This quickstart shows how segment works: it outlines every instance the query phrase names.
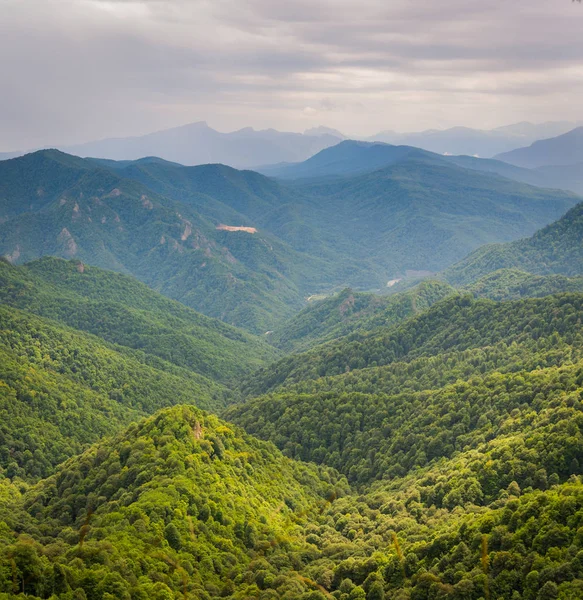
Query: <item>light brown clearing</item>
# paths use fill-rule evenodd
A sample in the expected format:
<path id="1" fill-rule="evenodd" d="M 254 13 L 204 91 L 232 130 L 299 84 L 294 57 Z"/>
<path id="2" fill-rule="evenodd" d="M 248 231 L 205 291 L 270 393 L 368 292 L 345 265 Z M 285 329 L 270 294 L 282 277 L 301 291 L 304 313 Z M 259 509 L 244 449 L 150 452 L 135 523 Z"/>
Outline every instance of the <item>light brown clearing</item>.
<path id="1" fill-rule="evenodd" d="M 253 234 L 257 232 L 257 229 L 253 227 L 235 226 L 230 226 L 222 224 L 219 224 L 216 228 L 217 230 L 232 231 L 244 231 L 248 233 Z"/>

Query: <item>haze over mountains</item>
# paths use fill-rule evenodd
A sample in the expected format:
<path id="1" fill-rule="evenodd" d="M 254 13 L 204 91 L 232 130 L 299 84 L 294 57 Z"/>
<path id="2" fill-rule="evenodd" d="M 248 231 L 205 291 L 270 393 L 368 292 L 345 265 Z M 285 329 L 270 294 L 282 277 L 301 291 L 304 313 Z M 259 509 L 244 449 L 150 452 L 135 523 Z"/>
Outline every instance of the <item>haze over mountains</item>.
<path id="1" fill-rule="evenodd" d="M 488 173 L 462 168 L 443 157 L 420 150 L 367 143 L 345 141 L 296 166 L 302 176 L 311 171 L 312 179 L 286 182 L 220 165 L 186 167 L 154 158 L 121 162 L 81 159 L 56 151 L 42 151 L 0 163 L 1 214 L 0 252 L 17 264 L 48 255 L 73 258 L 104 268 L 132 274 L 159 291 L 213 317 L 262 334 L 303 306 L 305 297 L 349 286 L 362 289 L 385 288 L 387 281 L 410 273 L 441 271 L 483 244 L 509 241 L 529 235 L 558 218 L 581 199 L 571 193 L 533 187 Z M 344 170 L 345 177 L 329 177 Z"/>
<path id="2" fill-rule="evenodd" d="M 553 137 L 566 133 L 582 123 L 561 121 L 536 124 L 524 122 L 495 128 L 491 130 L 483 130 L 464 127 L 455 127 L 444 130 L 431 130 L 414 133 L 398 133 L 391 131 L 382 132 L 370 138 L 370 141 L 378 141 L 398 145 L 406 145 L 418 147 L 441 154 L 466 155 L 488 158 L 500 153 L 531 144 L 537 140 Z"/>
<path id="3" fill-rule="evenodd" d="M 154 156 L 188 166 L 211 163 L 219 163 L 238 168 L 254 168 L 281 163 L 292 163 L 304 161 L 321 150 L 336 144 L 349 137 L 338 130 L 325 127 L 313 127 L 301 133 L 283 132 L 272 129 L 256 130 L 250 127 L 227 133 L 216 131 L 201 121 L 140 136 L 99 140 L 76 145 L 56 145 L 61 151 L 83 157 L 105 158 L 115 160 L 134 160 L 149 156 Z M 539 124 L 525 122 L 486 130 L 457 127 L 441 130 L 430 130 L 414 133 L 399 133 L 387 131 L 365 138 L 357 135 L 352 139 L 418 147 L 439 154 L 467 155 L 485 158 L 529 145 L 535 141 L 564 134 L 581 123 L 558 121 Z M 21 155 L 25 152 L 0 152 L 0 159 L 8 159 Z"/>
<path id="4" fill-rule="evenodd" d="M 320 152 L 301 163 L 272 165 L 261 167 L 258 170 L 266 175 L 283 179 L 295 179 L 346 175 L 376 170 L 400 160 L 407 156 L 443 161 L 469 169 L 498 174 L 504 177 L 539 187 L 556 188 L 572 191 L 579 194 L 583 193 L 583 173 L 580 148 L 581 127 L 566 134 L 536 143 L 532 148 L 540 148 L 537 163 L 543 166 L 521 167 L 504 160 L 504 156 L 523 155 L 528 156 L 532 151 L 531 147 L 517 149 L 507 155 L 503 154 L 493 159 L 486 159 L 464 155 L 454 156 L 432 153 L 413 146 L 388 144 L 383 142 L 371 142 L 346 140 L 333 147 Z M 562 156 L 563 164 L 553 165 L 554 149 L 557 149 L 557 156 Z"/>
<path id="5" fill-rule="evenodd" d="M 220 163 L 238 168 L 246 168 L 274 162 L 295 162 L 304 160 L 322 149 L 335 144 L 344 139 L 341 133 L 325 128 L 314 128 L 302 133 L 280 132 L 272 129 L 257 131 L 250 127 L 228 133 L 217 132 L 202 121 L 135 137 L 106 139 L 73 146 L 59 146 L 64 152 L 84 157 L 105 158 L 115 160 L 134 160 L 149 156 L 154 156 L 185 165 L 195 165 L 213 163 Z M 0 158 L 11 158 L 21 153 L 0 153 Z"/>
<path id="6" fill-rule="evenodd" d="M 302 161 L 323 148 L 336 144 L 341 138 L 326 131 L 314 130 L 303 134 L 281 132 L 274 130 L 257 131 L 250 127 L 229 133 L 221 133 L 211 128 L 205 122 L 199 122 L 134 138 L 110 139 L 64 148 L 66 152 L 82 156 L 88 156 L 118 160 L 131 160 L 149 156 L 155 156 L 186 165 L 194 165 L 212 163 L 221 163 L 237 168 L 246 168 L 271 162 Z"/>
<path id="7" fill-rule="evenodd" d="M 542 139 L 535 142 L 527 148 L 521 148 L 496 156 L 497 159 L 522 167 L 529 168 L 542 167 L 548 165 L 552 166 L 563 165 L 583 164 L 583 127 L 578 127 L 562 135 L 548 139 Z"/>

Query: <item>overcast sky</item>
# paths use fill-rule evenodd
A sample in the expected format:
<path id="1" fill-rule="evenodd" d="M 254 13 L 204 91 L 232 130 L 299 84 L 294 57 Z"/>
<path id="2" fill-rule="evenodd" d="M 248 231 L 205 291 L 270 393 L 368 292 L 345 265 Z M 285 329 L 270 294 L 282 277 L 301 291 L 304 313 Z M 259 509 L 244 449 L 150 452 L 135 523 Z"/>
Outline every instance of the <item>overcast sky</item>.
<path id="1" fill-rule="evenodd" d="M 349 134 L 371 134 L 384 129 L 407 131 L 462 125 L 484 128 L 520 121 L 583 120 L 583 4 L 569 0 L 27 0 L 0 0 L 0 150 L 26 149 L 41 145 L 76 143 L 105 137 L 139 134 L 203 119 L 221 132 L 248 126 L 298 131 L 318 125 L 334 126 Z"/>

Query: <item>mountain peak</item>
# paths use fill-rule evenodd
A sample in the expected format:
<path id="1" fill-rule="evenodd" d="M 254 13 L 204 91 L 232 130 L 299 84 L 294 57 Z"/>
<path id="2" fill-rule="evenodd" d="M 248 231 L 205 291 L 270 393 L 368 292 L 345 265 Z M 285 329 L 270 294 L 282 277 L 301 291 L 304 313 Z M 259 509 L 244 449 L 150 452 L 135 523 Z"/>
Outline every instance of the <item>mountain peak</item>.
<path id="1" fill-rule="evenodd" d="M 178 126 L 178 127 L 182 127 L 194 129 L 211 129 L 207 122 L 203 120 L 201 121 L 196 121 L 182 126 Z"/>
<path id="2" fill-rule="evenodd" d="M 323 126 L 318 126 L 312 128 L 306 129 L 303 133 L 307 136 L 317 136 L 330 135 L 342 139 L 346 139 L 345 135 L 336 129 Z"/>
<path id="3" fill-rule="evenodd" d="M 91 165 L 84 159 L 80 157 L 63 152 L 60 149 L 53 148 L 39 150 L 10 159 L 8 160 L 14 164 L 36 164 L 42 162 L 49 161 L 54 163 L 58 163 L 62 165 L 79 169 L 90 169 Z"/>
<path id="4" fill-rule="evenodd" d="M 538 140 L 528 146 L 500 154 L 494 158 L 519 167 L 532 168 L 547 166 L 573 165 L 583 161 L 583 125 L 555 137 Z"/>

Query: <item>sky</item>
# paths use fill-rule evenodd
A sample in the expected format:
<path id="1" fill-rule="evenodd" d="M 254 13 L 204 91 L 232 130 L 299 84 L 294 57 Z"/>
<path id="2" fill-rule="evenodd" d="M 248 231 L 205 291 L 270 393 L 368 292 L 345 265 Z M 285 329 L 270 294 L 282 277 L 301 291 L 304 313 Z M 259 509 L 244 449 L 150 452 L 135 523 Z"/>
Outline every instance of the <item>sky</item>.
<path id="1" fill-rule="evenodd" d="M 559 0 L 0 0 L 0 152 L 47 145 L 70 144 L 115 136 L 135 135 L 202 120 L 222 132 L 249 126 L 297 131 L 321 125 L 337 128 L 350 135 L 371 135 L 382 130 L 412 131 L 461 125 L 485 129 L 520 121 L 582 120 L 583 116 L 583 3 Z"/>

